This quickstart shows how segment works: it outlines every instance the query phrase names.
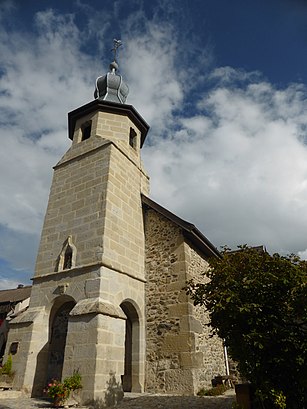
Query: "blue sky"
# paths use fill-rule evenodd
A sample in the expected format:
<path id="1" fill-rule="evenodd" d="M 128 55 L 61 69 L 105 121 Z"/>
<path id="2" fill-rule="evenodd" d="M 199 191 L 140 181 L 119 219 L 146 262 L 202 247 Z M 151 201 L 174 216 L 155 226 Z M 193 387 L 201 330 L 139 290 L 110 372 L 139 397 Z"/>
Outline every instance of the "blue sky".
<path id="1" fill-rule="evenodd" d="M 124 44 L 119 53 L 120 70 L 130 88 L 127 103 L 134 105 L 151 127 L 142 155 L 145 166 L 151 178 L 151 197 L 165 207 L 194 224 L 218 247 L 227 244 L 233 247 L 244 242 L 253 245 L 264 244 L 272 252 L 307 254 L 307 149 L 306 145 L 307 113 L 307 2 L 302 0 L 234 0 L 146 1 L 136 0 L 102 1 L 0 0 L 0 135 L 2 147 L 0 153 L 0 289 L 28 282 L 34 271 L 35 258 L 52 176 L 52 167 L 69 147 L 70 142 L 67 137 L 67 112 L 92 100 L 96 76 L 105 74 L 112 57 L 110 52 L 113 38 L 120 38 Z"/>

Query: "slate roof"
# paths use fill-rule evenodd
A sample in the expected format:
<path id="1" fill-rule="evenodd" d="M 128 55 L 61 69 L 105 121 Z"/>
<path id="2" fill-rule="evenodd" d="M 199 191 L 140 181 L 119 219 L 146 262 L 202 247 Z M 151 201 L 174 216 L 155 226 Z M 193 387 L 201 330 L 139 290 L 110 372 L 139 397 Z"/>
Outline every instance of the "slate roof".
<path id="1" fill-rule="evenodd" d="M 135 123 L 141 133 L 141 147 L 143 146 L 145 139 L 149 129 L 149 125 L 145 121 L 132 105 L 130 105 L 96 99 L 68 113 L 68 131 L 69 137 L 72 141 L 74 132 L 76 121 L 80 118 L 90 113 L 101 110 L 101 111 L 109 113 L 114 113 L 118 115 L 125 115 L 129 117 L 131 121 Z"/>
<path id="2" fill-rule="evenodd" d="M 191 241 L 195 246 L 198 249 L 208 257 L 217 257 L 222 258 L 221 254 L 215 246 L 197 229 L 195 225 L 184 220 L 180 218 L 151 199 L 146 196 L 142 195 L 142 201 L 144 208 L 151 208 L 171 221 L 181 228 L 184 237 Z"/>

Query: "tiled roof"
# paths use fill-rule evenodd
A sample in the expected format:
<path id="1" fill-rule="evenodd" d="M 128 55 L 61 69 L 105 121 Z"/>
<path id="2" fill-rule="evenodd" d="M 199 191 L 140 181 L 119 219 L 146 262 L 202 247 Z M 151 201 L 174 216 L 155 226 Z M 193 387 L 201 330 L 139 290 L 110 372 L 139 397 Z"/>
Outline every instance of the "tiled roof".
<path id="1" fill-rule="evenodd" d="M 22 301 L 30 297 L 32 286 L 25 286 L 14 289 L 4 290 L 0 290 L 0 303 L 10 303 Z"/>

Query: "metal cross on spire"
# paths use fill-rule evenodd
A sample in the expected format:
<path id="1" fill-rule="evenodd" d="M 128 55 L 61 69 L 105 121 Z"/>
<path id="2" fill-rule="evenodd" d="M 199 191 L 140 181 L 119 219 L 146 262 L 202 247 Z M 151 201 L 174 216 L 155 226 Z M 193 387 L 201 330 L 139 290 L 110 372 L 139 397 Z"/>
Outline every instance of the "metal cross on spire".
<path id="1" fill-rule="evenodd" d="M 116 63 L 116 58 L 117 50 L 121 45 L 122 47 L 122 41 L 120 40 L 114 39 L 113 42 L 113 48 L 110 50 L 114 52 L 114 60 Z"/>

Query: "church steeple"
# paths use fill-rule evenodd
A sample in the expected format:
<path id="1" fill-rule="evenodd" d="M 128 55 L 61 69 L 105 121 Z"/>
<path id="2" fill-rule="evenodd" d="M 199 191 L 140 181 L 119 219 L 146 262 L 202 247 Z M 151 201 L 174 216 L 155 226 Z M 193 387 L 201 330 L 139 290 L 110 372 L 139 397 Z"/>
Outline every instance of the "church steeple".
<path id="1" fill-rule="evenodd" d="M 97 78 L 96 82 L 96 86 L 94 94 L 95 99 L 103 100 L 108 101 L 124 104 L 126 100 L 129 90 L 128 85 L 123 81 L 122 76 L 117 73 L 119 67 L 116 58 L 117 50 L 123 43 L 119 40 L 113 39 L 114 47 L 112 50 L 114 53 L 114 59 L 110 66 L 110 72 L 103 76 Z"/>
<path id="2" fill-rule="evenodd" d="M 10 332 L 9 346 L 13 341 L 21 344 L 14 360 L 16 367 L 16 388 L 28 390 L 39 396 L 50 379 L 60 379 L 71 376 L 77 369 L 83 377 L 82 402 L 105 399 L 110 382 L 123 383 L 133 392 L 144 391 L 145 375 L 145 251 L 143 214 L 141 194 L 148 195 L 149 179 L 142 165 L 140 151 L 149 128 L 147 124 L 134 107 L 124 103 L 129 89 L 117 73 L 116 50 L 119 45 L 118 41 L 114 46 L 114 60 L 107 75 L 97 79 L 96 99 L 68 113 L 69 137 L 74 142 L 54 168 L 54 174 L 37 259 L 30 304 L 27 314 L 16 331 Z M 127 343 L 130 347 L 134 341 L 133 353 L 125 347 L 126 333 L 131 335 Z M 126 331 L 126 319 L 130 325 Z"/>

